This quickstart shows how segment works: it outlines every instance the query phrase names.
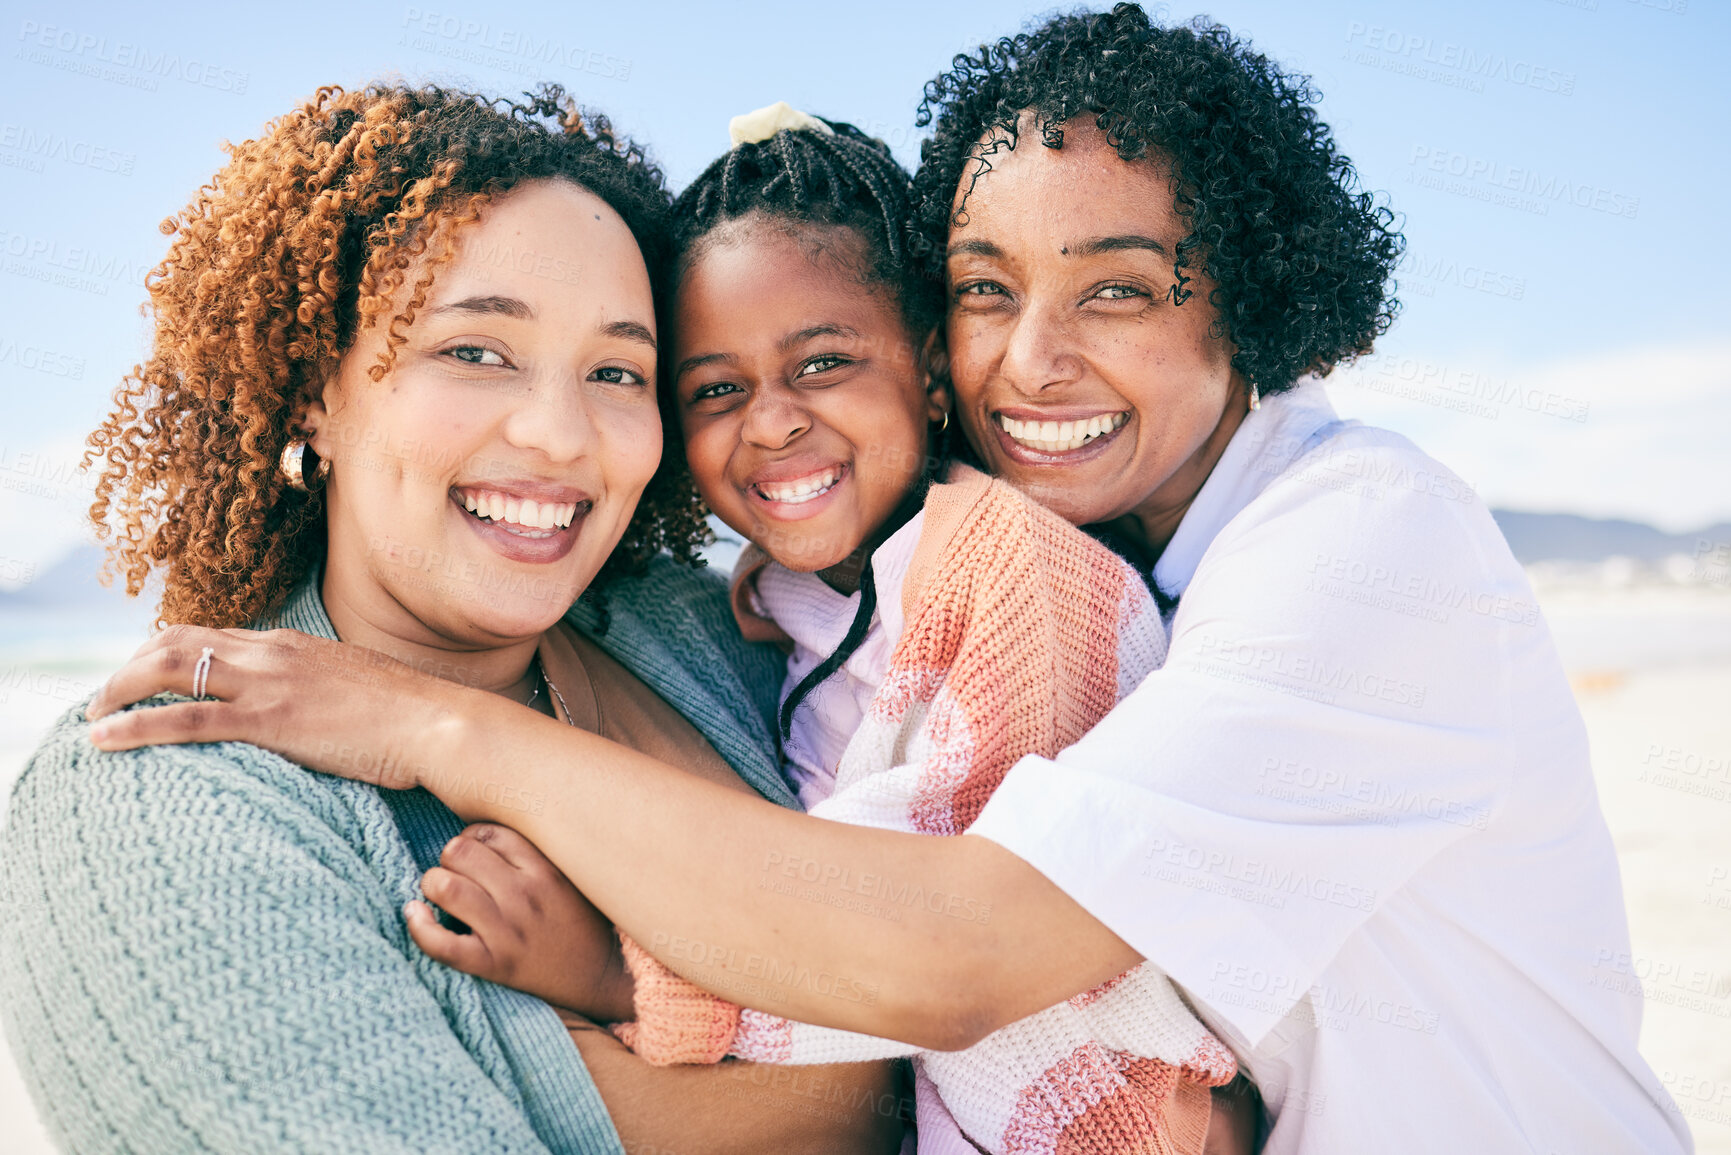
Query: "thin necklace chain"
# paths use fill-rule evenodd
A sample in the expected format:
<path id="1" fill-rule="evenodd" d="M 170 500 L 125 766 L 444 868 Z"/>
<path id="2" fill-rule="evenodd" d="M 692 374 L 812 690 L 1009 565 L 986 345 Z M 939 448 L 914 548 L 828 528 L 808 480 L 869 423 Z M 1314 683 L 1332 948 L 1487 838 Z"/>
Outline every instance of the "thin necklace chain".
<path id="1" fill-rule="evenodd" d="M 537 665 L 540 671 L 541 681 L 557 701 L 561 711 L 566 715 L 567 723 L 575 727 L 576 724 L 560 691 L 547 674 L 545 667 L 537 656 Z M 537 687 L 537 696 L 540 691 Z"/>

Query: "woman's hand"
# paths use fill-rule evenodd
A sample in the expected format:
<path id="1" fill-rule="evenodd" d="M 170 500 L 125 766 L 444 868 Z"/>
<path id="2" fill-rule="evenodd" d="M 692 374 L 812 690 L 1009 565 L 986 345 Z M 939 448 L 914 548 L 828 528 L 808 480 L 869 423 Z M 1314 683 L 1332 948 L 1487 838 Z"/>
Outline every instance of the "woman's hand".
<path id="1" fill-rule="evenodd" d="M 399 790 L 416 785 L 422 767 L 411 751 L 448 714 L 447 695 L 464 691 L 378 652 L 285 629 L 262 631 L 173 626 L 152 637 L 108 680 L 87 708 L 92 743 L 103 750 L 122 750 L 148 745 L 235 740 L 262 746 L 310 768 Z M 212 651 L 202 699 L 121 712 L 127 706 L 166 692 L 192 697 L 200 658 L 207 647 Z"/>
<path id="2" fill-rule="evenodd" d="M 626 970 L 612 925 L 529 840 L 507 827 L 479 823 L 468 827 L 443 848 L 440 863 L 423 876 L 422 891 L 428 898 L 468 926 L 471 934 L 459 934 L 439 924 L 427 904 L 412 901 L 406 909 L 410 935 L 425 953 L 448 966 L 531 994 L 597 1022 L 616 1022 L 634 1018 L 632 979 Z"/>

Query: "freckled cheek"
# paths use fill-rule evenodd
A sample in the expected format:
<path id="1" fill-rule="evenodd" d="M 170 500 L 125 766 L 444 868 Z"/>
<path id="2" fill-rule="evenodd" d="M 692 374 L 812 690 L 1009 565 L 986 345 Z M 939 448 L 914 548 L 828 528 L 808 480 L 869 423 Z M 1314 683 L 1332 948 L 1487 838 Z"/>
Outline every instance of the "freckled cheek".
<path id="1" fill-rule="evenodd" d="M 949 357 L 951 377 L 958 391 L 965 396 L 978 396 L 978 387 L 986 376 L 985 370 L 1000 353 L 1004 342 L 988 327 L 971 318 L 951 319 L 946 332 L 946 344 Z"/>
<path id="2" fill-rule="evenodd" d="M 661 460 L 663 439 L 662 427 L 658 417 L 652 414 L 647 420 L 640 419 L 630 423 L 622 423 L 609 439 L 609 451 L 605 465 L 604 479 L 609 489 L 622 494 L 639 494 L 651 479 Z"/>

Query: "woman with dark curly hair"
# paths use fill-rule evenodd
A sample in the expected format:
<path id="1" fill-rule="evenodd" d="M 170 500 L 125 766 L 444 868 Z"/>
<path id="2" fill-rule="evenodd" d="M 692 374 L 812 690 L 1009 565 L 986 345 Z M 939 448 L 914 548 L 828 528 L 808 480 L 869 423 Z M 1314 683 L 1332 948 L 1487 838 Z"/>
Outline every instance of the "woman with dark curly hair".
<path id="1" fill-rule="evenodd" d="M 582 118 L 556 88 L 511 106 L 448 91 L 385 86 L 352 93 L 329 88 L 249 142 L 166 230 L 176 239 L 151 281 L 154 346 L 92 442 L 103 465 L 94 516 L 118 530 L 117 558 L 133 593 L 159 568 L 167 639 L 188 627 L 286 627 L 365 648 L 369 665 L 321 674 L 357 694 L 389 667 L 416 668 L 511 703 L 520 715 L 588 729 L 684 767 L 726 791 L 792 805 L 764 719 L 780 673 L 731 634 L 722 584 L 650 554 L 695 549 L 704 525 L 676 467 L 662 467 L 652 275 L 664 255 L 667 201 L 659 172 L 599 117 Z M 814 1151 L 893 1149 L 902 1132 L 888 1063 L 831 1065 L 799 1088 L 737 1067 L 697 1071 L 648 1066 L 608 1033 L 538 1000 L 442 966 L 423 948 L 447 930 L 402 912 L 422 892 L 437 901 L 462 880 L 434 865 L 463 863 L 470 875 L 550 869 L 500 828 L 468 829 L 428 792 L 392 792 L 316 775 L 245 744 L 97 752 L 76 709 L 52 731 L 17 783 L 0 852 L 0 891 L 9 896 L 0 990 L 9 1036 L 47 1124 L 68 1149 L 99 1151 Z M 465 770 L 455 788 L 532 811 L 545 801 Z M 232 673 L 205 648 L 192 665 L 194 699 L 223 695 Z M 611 569 L 606 602 L 580 597 Z M 392 755 L 348 749 L 353 764 Z M 809 1109 L 814 1083 L 831 1106 Z"/>
<path id="2" fill-rule="evenodd" d="M 244 673 L 231 703 L 115 716 L 101 743 L 249 736 L 336 773 L 356 773 L 289 732 L 271 738 L 249 704 L 300 695 L 287 712 L 445 772 L 457 766 L 548 795 L 547 812 L 514 821 L 622 929 L 685 979 L 763 1011 L 936 1048 L 960 1048 L 1147 959 L 1174 978 L 1263 1093 L 1267 1151 L 1682 1151 L 1690 1145 L 1680 1115 L 1636 1050 L 1639 1012 L 1614 853 L 1597 804 L 1580 716 L 1525 577 L 1472 488 L 1399 436 L 1336 417 L 1319 377 L 1370 347 L 1395 315 L 1389 277 L 1402 242 L 1315 114 L 1313 92 L 1218 26 L 1163 27 L 1128 3 L 1105 13 L 1064 16 L 961 57 L 927 88 L 917 238 L 949 294 L 946 351 L 960 421 L 983 463 L 1139 560 L 1169 619 L 1169 657 L 1087 735 L 1056 757 L 1019 761 L 963 837 L 931 839 L 824 823 L 721 791 L 593 737 L 544 723 L 505 731 L 504 711 L 454 686 L 394 681 L 399 717 L 315 691 L 299 667 L 341 652 L 248 641 L 224 652 Z M 102 712 L 164 687 L 183 688 L 191 638 L 145 650 L 98 700 Z M 741 968 L 843 971 L 873 985 L 869 1003 L 789 982 L 770 1000 L 729 990 Z M 856 894 L 890 895 L 899 919 L 857 918 L 848 904 Z M 507 816 L 481 799 L 457 810 L 476 820 Z M 989 921 L 956 917 L 970 903 L 990 909 Z"/>

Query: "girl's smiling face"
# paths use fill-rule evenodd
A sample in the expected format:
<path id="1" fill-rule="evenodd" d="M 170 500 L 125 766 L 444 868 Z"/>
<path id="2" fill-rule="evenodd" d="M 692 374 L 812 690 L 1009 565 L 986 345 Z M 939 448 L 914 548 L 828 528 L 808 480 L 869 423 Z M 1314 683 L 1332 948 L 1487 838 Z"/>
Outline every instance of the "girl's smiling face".
<path id="1" fill-rule="evenodd" d="M 560 617 L 612 553 L 660 459 L 661 430 L 654 390 L 656 355 L 651 287 L 640 251 L 625 222 L 597 196 L 563 180 L 522 184 L 486 206 L 479 222 L 459 232 L 455 258 L 437 267 L 430 295 L 406 327 L 391 370 L 376 383 L 369 374 L 386 346 L 386 324 L 363 330 L 306 420 L 315 452 L 333 462 L 326 503 L 329 543 L 324 589 L 334 615 L 357 617 L 403 641 L 476 649 L 537 636 Z M 412 287 L 425 268 L 410 267 L 405 284 Z M 408 298 L 407 286 L 392 307 L 392 316 Z"/>
<path id="2" fill-rule="evenodd" d="M 881 531 L 926 468 L 929 424 L 942 419 L 948 402 L 941 389 L 929 391 L 918 345 L 889 289 L 864 283 L 861 270 L 871 268 L 862 238 L 845 227 L 792 224 L 749 214 L 707 236 L 681 279 L 675 302 L 673 387 L 690 467 L 703 498 L 722 520 L 792 570 L 826 571 L 882 539 Z"/>

